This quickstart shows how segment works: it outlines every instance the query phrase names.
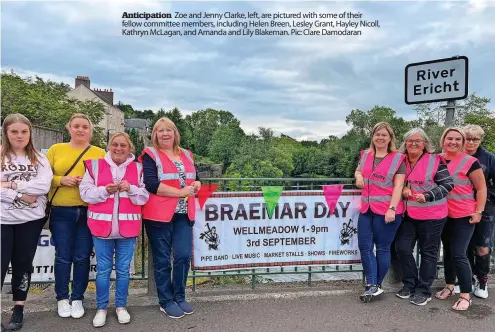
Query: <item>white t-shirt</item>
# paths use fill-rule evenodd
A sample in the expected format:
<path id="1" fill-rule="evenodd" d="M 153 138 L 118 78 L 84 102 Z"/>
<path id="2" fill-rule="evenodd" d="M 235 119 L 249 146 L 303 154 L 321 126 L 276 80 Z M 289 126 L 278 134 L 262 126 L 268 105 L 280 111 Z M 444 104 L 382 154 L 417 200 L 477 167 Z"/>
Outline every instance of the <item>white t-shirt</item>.
<path id="1" fill-rule="evenodd" d="M 41 154 L 38 158 L 39 162 L 36 166 L 32 165 L 27 156 L 20 157 L 12 156 L 11 163 L 5 157 L 5 164 L 1 165 L 1 181 L 13 181 L 18 185 L 16 190 L 4 188 L 1 189 L 1 213 L 0 224 L 19 224 L 34 220 L 44 218 L 47 201 L 47 194 L 50 190 L 53 173 L 51 167 L 47 158 Z M 18 193 L 20 193 L 39 196 L 34 204 L 29 204 L 16 198 Z"/>

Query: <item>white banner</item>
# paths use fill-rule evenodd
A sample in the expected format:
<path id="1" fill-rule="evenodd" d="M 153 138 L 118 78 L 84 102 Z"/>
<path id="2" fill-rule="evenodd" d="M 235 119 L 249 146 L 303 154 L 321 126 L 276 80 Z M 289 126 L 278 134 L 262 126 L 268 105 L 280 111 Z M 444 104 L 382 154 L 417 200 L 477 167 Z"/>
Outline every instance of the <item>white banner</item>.
<path id="1" fill-rule="evenodd" d="M 55 250 L 50 230 L 43 229 L 39 239 L 37 249 L 33 263 L 33 271 L 31 279 L 31 282 L 40 282 L 53 281 L 55 280 L 54 271 L 54 264 Z M 94 280 L 96 277 L 96 260 L 94 248 L 91 255 L 90 268 L 90 272 L 89 276 L 90 280 Z M 11 283 L 11 278 L 12 268 L 10 264 L 5 280 L 5 283 Z M 134 256 L 131 262 L 131 275 L 134 274 Z M 110 278 L 115 278 L 115 270 L 113 270 Z"/>
<path id="2" fill-rule="evenodd" d="M 334 213 L 330 214 L 323 191 L 309 191 L 283 192 L 271 219 L 267 213 L 263 193 L 214 193 L 206 202 L 203 209 L 197 208 L 194 230 L 194 246 L 192 266 L 194 270 L 225 270 L 242 268 L 309 265 L 356 264 L 360 263 L 360 256 L 357 238 L 357 222 L 360 205 L 360 191 L 344 190 L 338 199 Z"/>

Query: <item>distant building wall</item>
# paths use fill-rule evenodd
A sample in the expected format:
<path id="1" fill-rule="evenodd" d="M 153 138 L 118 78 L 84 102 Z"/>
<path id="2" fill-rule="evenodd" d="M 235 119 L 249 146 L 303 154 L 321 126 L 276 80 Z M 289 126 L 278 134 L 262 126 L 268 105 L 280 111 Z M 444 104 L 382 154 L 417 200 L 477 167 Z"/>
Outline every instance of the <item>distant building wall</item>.
<path id="1" fill-rule="evenodd" d="M 63 142 L 63 132 L 56 130 L 48 128 L 33 126 L 33 141 L 35 148 L 39 150 L 44 149 L 48 149 L 54 144 Z"/>

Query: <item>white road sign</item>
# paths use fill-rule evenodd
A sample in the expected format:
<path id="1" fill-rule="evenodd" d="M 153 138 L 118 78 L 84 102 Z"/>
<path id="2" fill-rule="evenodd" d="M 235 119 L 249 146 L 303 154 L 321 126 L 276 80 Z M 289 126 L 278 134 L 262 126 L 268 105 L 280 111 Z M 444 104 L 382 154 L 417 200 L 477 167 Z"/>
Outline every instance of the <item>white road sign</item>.
<path id="1" fill-rule="evenodd" d="M 464 56 L 421 62 L 408 64 L 405 69 L 405 104 L 413 104 L 463 99 L 468 96 L 468 58 Z"/>

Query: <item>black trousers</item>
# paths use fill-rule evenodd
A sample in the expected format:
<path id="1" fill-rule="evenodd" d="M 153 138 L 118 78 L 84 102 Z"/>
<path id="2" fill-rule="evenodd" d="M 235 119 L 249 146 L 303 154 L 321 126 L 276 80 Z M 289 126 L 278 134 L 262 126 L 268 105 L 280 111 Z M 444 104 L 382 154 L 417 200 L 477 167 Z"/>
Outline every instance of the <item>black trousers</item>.
<path id="1" fill-rule="evenodd" d="M 2 289 L 10 262 L 12 266 L 12 278 L 11 282 L 14 301 L 25 301 L 30 287 L 32 270 L 33 270 L 33 262 L 37 247 L 38 241 L 46 219 L 40 219 L 21 224 L 11 225 L 5 224 L 1 224 L 1 285 Z"/>
<path id="2" fill-rule="evenodd" d="M 448 218 L 447 222 L 444 228 L 442 235 L 444 262 L 444 268 L 446 284 L 454 284 L 457 276 L 459 283 L 461 293 L 468 293 L 472 292 L 472 270 L 468 259 L 467 252 L 468 247 L 475 228 L 475 224 L 470 224 L 469 221 L 471 217 L 469 216 L 462 218 Z"/>
<path id="3" fill-rule="evenodd" d="M 415 294 L 423 294 L 429 297 L 431 294 L 431 286 L 436 276 L 437 260 L 437 256 L 441 235 L 447 218 L 436 220 L 419 220 L 411 218 L 406 214 L 396 236 L 395 243 L 397 253 L 402 269 L 404 288 Z M 418 248 L 421 254 L 421 260 L 419 273 L 418 274 L 417 264 L 413 255 L 413 251 L 417 240 L 418 242 Z"/>

